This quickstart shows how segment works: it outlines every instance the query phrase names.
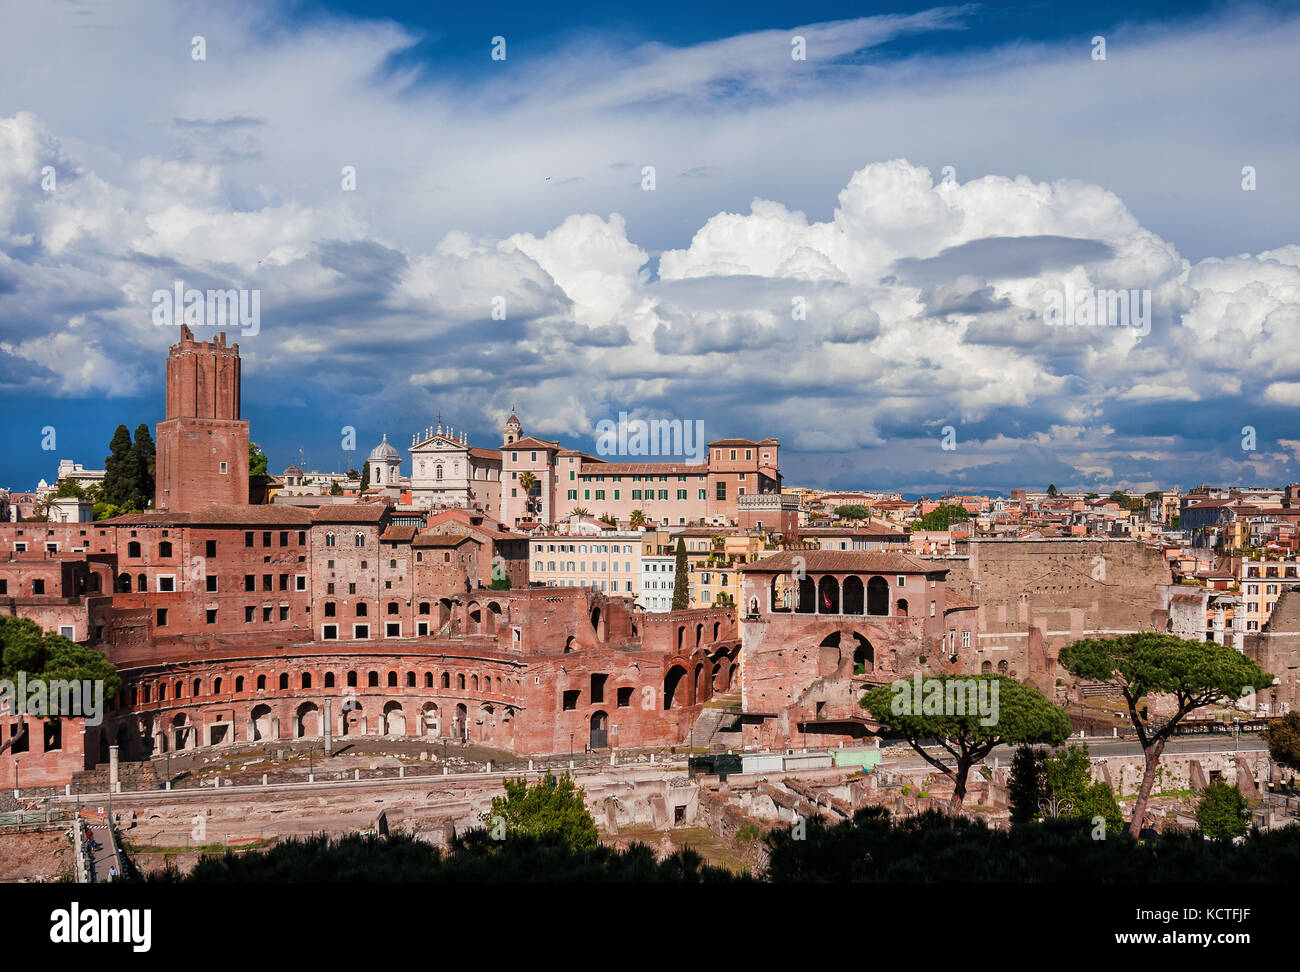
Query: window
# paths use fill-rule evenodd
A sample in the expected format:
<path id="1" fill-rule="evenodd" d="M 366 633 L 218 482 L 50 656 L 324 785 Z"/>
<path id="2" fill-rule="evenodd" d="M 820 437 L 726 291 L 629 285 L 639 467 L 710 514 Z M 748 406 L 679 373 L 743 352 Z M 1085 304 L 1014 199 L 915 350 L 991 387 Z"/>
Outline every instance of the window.
<path id="1" fill-rule="evenodd" d="M 720 501 L 725 501 L 727 497 L 726 492 L 726 485 L 725 481 L 719 481 L 716 485 L 716 499 Z"/>
<path id="2" fill-rule="evenodd" d="M 254 547 L 254 535 L 252 531 L 246 531 L 245 534 L 245 547 Z"/>
<path id="3" fill-rule="evenodd" d="M 172 575 L 161 575 L 157 577 L 158 592 L 175 592 L 175 577 Z"/>
<path id="4" fill-rule="evenodd" d="M 162 627 L 167 625 L 167 609 L 163 608 L 158 608 L 156 614 L 156 627 Z"/>
<path id="5" fill-rule="evenodd" d="M 369 638 L 369 628 L 368 624 L 354 624 L 354 639 L 359 640 L 364 640 Z"/>
<path id="6" fill-rule="evenodd" d="M 897 575 L 896 582 L 896 586 L 902 587 L 906 586 L 906 579 L 905 575 Z"/>
<path id="7" fill-rule="evenodd" d="M 245 575 L 244 579 L 246 592 L 251 592 L 256 590 L 256 575 Z"/>
<path id="8" fill-rule="evenodd" d="M 971 634 L 969 630 L 962 630 L 962 642 L 961 647 L 964 649 L 970 649 L 970 636 Z"/>
<path id="9" fill-rule="evenodd" d="M 271 539 L 272 535 L 271 531 L 263 531 L 262 536 L 262 546 L 267 547 L 271 546 Z"/>
<path id="10" fill-rule="evenodd" d="M 249 605 L 245 607 L 245 623 L 249 623 L 254 622 L 255 606 Z"/>
<path id="11" fill-rule="evenodd" d="M 295 591 L 306 591 L 306 575 L 296 575 L 295 580 Z"/>
<path id="12" fill-rule="evenodd" d="M 933 599 L 930 602 L 930 617 L 936 617 L 936 603 Z"/>
<path id="13" fill-rule="evenodd" d="M 322 640 L 337 640 L 338 636 L 338 628 L 336 624 L 327 624 L 322 626 Z"/>
<path id="14" fill-rule="evenodd" d="M 132 541 L 128 543 L 128 558 L 140 558 L 141 554 L 141 544 L 137 541 Z"/>
<path id="15" fill-rule="evenodd" d="M 221 461 L 219 465 L 219 470 L 221 475 L 225 475 L 228 474 L 228 463 L 225 461 Z"/>
<path id="16" fill-rule="evenodd" d="M 210 625 L 217 623 L 217 609 L 208 609 L 206 612 L 206 623 Z"/>
<path id="17" fill-rule="evenodd" d="M 332 531 L 326 533 L 325 540 L 325 547 L 334 547 L 336 544 L 336 539 L 335 535 Z"/>
<path id="18" fill-rule="evenodd" d="M 283 547 L 288 545 L 288 531 L 281 531 L 279 534 L 279 546 Z"/>
<path id="19" fill-rule="evenodd" d="M 159 544 L 159 549 L 158 553 L 160 558 L 170 558 L 172 555 L 172 545 L 169 541 L 164 541 Z"/>
<path id="20" fill-rule="evenodd" d="M 365 542 L 365 537 L 363 533 L 359 532 L 355 534 L 354 540 L 356 547 L 363 547 Z"/>
<path id="21" fill-rule="evenodd" d="M 205 556 L 211 558 L 216 556 L 216 541 L 210 539 L 205 541 Z"/>
<path id="22" fill-rule="evenodd" d="M 567 690 L 563 692 L 562 707 L 562 711 L 571 711 L 576 709 L 580 693 L 578 690 Z"/>
<path id="23" fill-rule="evenodd" d="M 211 574 L 205 576 L 205 588 L 207 592 L 217 592 L 218 588 L 218 580 L 217 575 L 209 575 Z"/>
<path id="24" fill-rule="evenodd" d="M 336 617 L 336 603 L 328 600 L 324 605 L 324 617 Z"/>
<path id="25" fill-rule="evenodd" d="M 632 698 L 633 689 L 630 687 L 622 687 L 617 689 L 617 707 L 620 708 L 630 707 Z"/>
<path id="26" fill-rule="evenodd" d="M 401 622 L 388 622 L 385 629 L 386 637 L 401 637 Z"/>
<path id="27" fill-rule="evenodd" d="M 286 604 L 279 607 L 279 621 L 289 621 L 289 608 Z"/>

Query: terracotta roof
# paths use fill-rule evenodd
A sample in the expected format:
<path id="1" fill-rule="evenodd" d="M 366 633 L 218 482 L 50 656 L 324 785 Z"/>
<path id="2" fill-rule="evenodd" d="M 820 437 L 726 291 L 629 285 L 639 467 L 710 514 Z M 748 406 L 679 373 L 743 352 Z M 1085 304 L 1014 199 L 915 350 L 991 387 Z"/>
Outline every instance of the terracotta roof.
<path id="1" fill-rule="evenodd" d="M 926 565 L 904 554 L 860 551 L 810 551 L 782 552 L 743 567 L 745 573 L 784 573 L 792 571 L 798 566 L 808 572 L 840 572 L 898 574 L 920 573 L 925 574 L 947 574 L 947 568 Z M 802 562 L 796 565 L 796 557 Z"/>
<path id="2" fill-rule="evenodd" d="M 759 441 L 750 440 L 745 438 L 727 438 L 715 440 L 706 444 L 710 447 L 719 446 L 745 446 L 778 445 L 778 441 L 774 438 L 769 437 Z"/>
<path id="3" fill-rule="evenodd" d="M 800 536 L 828 537 L 841 536 L 885 536 L 901 538 L 906 538 L 909 534 L 878 524 L 856 527 L 829 527 L 805 528 L 798 531 Z"/>
<path id="4" fill-rule="evenodd" d="M 314 510 L 311 517 L 313 522 L 378 522 L 388 513 L 387 504 L 373 503 L 356 503 L 354 504 L 338 504 L 320 507 Z"/>
<path id="5" fill-rule="evenodd" d="M 516 441 L 508 446 L 503 446 L 501 451 L 519 451 L 536 449 L 559 450 L 559 442 L 541 440 L 531 436 L 527 436 Z"/>
<path id="6" fill-rule="evenodd" d="M 467 535 L 453 535 L 420 533 L 412 540 L 412 547 L 445 547 L 449 548 L 458 546 L 466 542 L 480 542 L 477 538 Z"/>
<path id="7" fill-rule="evenodd" d="M 224 525 L 233 526 L 253 525 L 276 526 L 303 526 L 310 522 L 310 514 L 303 510 L 283 505 L 268 504 L 264 505 L 214 505 L 188 512 L 154 511 L 135 514 L 126 514 L 100 521 L 101 524 L 119 526 Z"/>
<path id="8" fill-rule="evenodd" d="M 392 541 L 403 542 L 412 540 L 418 531 L 418 528 L 414 525 L 389 525 L 380 536 L 380 541 Z"/>
<path id="9" fill-rule="evenodd" d="M 501 461 L 501 450 L 497 449 L 487 449 L 475 447 L 469 447 L 467 451 L 472 457 L 489 460 Z"/>
<path id="10" fill-rule="evenodd" d="M 610 475 L 703 475 L 708 473 L 708 464 L 694 464 L 665 462 L 653 463 L 618 463 L 599 462 L 595 463 L 581 463 L 581 474 Z"/>

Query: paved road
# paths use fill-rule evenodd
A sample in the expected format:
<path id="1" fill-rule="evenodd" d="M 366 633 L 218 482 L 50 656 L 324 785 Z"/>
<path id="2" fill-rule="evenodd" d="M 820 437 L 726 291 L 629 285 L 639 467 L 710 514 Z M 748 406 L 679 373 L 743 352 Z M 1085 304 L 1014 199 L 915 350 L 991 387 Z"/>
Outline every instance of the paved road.
<path id="1" fill-rule="evenodd" d="M 1256 736 L 1243 735 L 1234 743 L 1232 736 L 1188 737 L 1173 737 L 1164 749 L 1164 755 L 1177 755 L 1244 752 L 1267 751 L 1267 745 Z M 1083 739 L 1073 738 L 1066 745 L 1086 743 L 1092 757 L 1139 756 L 1143 752 L 1137 741 L 1102 737 Z M 891 749 L 902 758 L 890 759 L 883 766 L 890 769 L 913 769 L 931 766 L 909 747 Z M 1002 746 L 993 750 L 987 761 L 991 763 L 996 757 L 1000 766 L 1010 766 L 1016 747 Z M 927 752 L 942 758 L 948 756 L 940 747 L 927 747 Z"/>
<path id="2" fill-rule="evenodd" d="M 99 822 L 88 822 L 86 830 L 95 843 L 91 853 L 92 863 L 92 880 L 97 883 L 111 882 L 110 869 L 115 867 L 120 875 L 120 864 L 113 851 L 107 824 Z"/>

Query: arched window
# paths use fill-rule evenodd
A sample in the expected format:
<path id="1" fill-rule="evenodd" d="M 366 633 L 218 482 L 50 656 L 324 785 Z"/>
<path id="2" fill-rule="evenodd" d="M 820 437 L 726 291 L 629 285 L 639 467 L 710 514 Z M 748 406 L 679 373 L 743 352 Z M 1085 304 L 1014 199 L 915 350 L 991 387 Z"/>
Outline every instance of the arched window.
<path id="1" fill-rule="evenodd" d="M 128 558 L 139 558 L 141 555 L 141 544 L 137 541 L 130 541 L 128 544 Z"/>
<path id="2" fill-rule="evenodd" d="M 256 686 L 259 691 L 265 690 L 266 686 L 266 675 L 258 675 L 257 678 Z"/>
<path id="3" fill-rule="evenodd" d="M 357 532 L 355 535 L 355 547 L 363 547 L 365 542 L 365 535 L 361 532 Z"/>
<path id="4" fill-rule="evenodd" d="M 244 676 L 237 676 L 235 680 L 235 693 L 242 693 L 244 689 Z M 177 683 L 178 687 L 177 695 L 179 696 L 179 687 L 180 683 Z"/>
<path id="5" fill-rule="evenodd" d="M 347 673 L 347 687 L 357 687 L 358 683 L 357 672 L 354 670 Z"/>
<path id="6" fill-rule="evenodd" d="M 336 535 L 331 531 L 326 533 L 325 538 L 325 547 L 334 547 L 336 544 Z"/>
<path id="7" fill-rule="evenodd" d="M 324 675 L 324 687 L 329 688 L 335 687 L 335 676 L 333 672 L 326 672 Z"/>
<path id="8" fill-rule="evenodd" d="M 370 671 L 368 674 L 368 687 L 379 687 L 379 679 L 377 671 Z"/>
<path id="9" fill-rule="evenodd" d="M 172 544 L 168 541 L 162 541 L 159 545 L 159 549 L 158 553 L 160 558 L 170 558 L 172 555 Z"/>
<path id="10" fill-rule="evenodd" d="M 441 688 L 450 688 L 450 673 L 443 672 L 441 678 Z"/>
<path id="11" fill-rule="evenodd" d="M 443 467 L 440 463 L 439 465 L 435 466 L 435 480 L 443 480 Z"/>
<path id="12" fill-rule="evenodd" d="M 305 689 L 310 689 L 312 686 L 312 677 L 310 673 L 303 672 L 301 676 L 301 687 Z"/>
<path id="13" fill-rule="evenodd" d="M 889 590 L 888 583 L 883 577 L 875 576 L 868 581 L 867 588 L 867 614 L 879 616 L 888 615 L 889 603 Z"/>
<path id="14" fill-rule="evenodd" d="M 459 674 L 457 678 L 458 684 L 458 688 L 463 691 L 466 687 L 466 680 L 464 674 Z"/>
<path id="15" fill-rule="evenodd" d="M 279 690 L 287 690 L 289 687 L 289 677 L 287 673 L 281 673 L 279 679 Z"/>
<path id="16" fill-rule="evenodd" d="M 397 673 L 390 671 L 387 675 L 387 687 L 398 687 L 398 680 Z"/>

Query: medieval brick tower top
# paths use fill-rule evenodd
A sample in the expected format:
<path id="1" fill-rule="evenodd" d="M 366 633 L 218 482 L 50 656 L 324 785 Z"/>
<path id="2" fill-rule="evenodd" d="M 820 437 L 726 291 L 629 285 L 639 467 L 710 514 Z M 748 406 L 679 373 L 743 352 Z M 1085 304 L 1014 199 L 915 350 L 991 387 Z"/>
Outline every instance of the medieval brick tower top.
<path id="1" fill-rule="evenodd" d="M 241 368 L 238 344 L 227 346 L 224 331 L 212 342 L 197 342 L 188 326 L 180 326 L 180 341 L 169 349 L 166 378 L 166 419 L 157 426 L 157 447 L 155 508 L 175 512 L 187 512 L 212 504 L 248 505 L 249 496 L 248 422 L 240 420 Z"/>

